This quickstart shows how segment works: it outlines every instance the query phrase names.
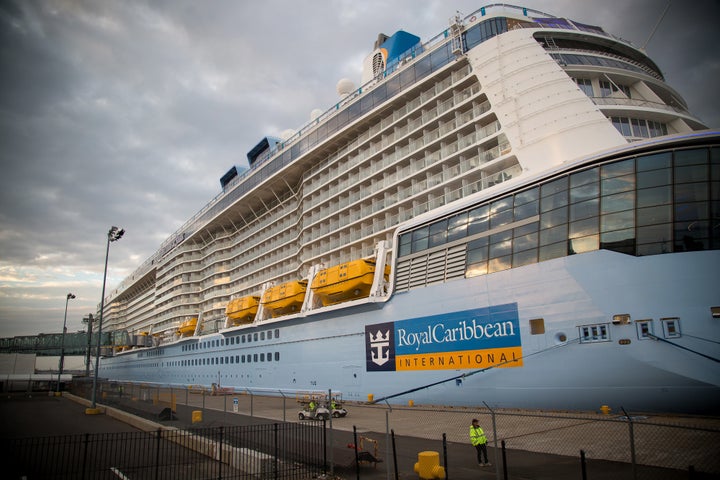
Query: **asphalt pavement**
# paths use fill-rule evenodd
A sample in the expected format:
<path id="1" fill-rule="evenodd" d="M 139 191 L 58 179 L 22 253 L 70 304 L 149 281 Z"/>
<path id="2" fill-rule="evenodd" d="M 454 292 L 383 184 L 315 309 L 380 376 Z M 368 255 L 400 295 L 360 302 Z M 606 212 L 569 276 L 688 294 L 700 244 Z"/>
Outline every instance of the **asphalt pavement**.
<path id="1" fill-rule="evenodd" d="M 421 429 L 434 420 L 423 410 L 402 411 L 404 428 L 401 436 L 385 430 L 387 410 L 382 408 L 350 408 L 351 414 L 346 418 L 334 419 L 327 437 L 333 447 L 331 453 L 333 478 L 378 480 L 383 479 L 416 479 L 420 477 L 413 468 L 421 451 L 438 451 L 441 464 L 447 467 L 447 479 L 480 479 L 507 478 L 512 480 L 581 479 L 583 474 L 580 457 L 558 455 L 520 450 L 508 450 L 504 453 L 491 447 L 487 449 L 493 466 L 478 466 L 474 448 L 464 441 L 442 441 L 413 435 L 414 428 Z M 282 421 L 298 421 L 283 400 L 269 397 L 253 397 L 252 415 L 235 412 L 231 398 L 202 398 L 203 405 L 177 403 L 172 419 L 161 420 L 161 413 L 165 406 L 127 396 L 119 401 L 107 402 L 122 407 L 122 411 L 109 406 L 102 415 L 86 415 L 87 401 L 69 394 L 50 396 L 46 393 L 3 395 L 0 399 L 0 433 L 3 438 L 35 437 L 84 433 L 106 433 L 155 430 L 159 428 L 188 428 L 264 424 Z M 587 478 L 632 479 L 632 472 L 627 463 L 593 460 L 586 465 Z M 363 461 L 357 471 L 355 465 L 355 450 L 350 448 L 361 436 L 365 441 L 362 451 L 367 453 L 364 460 L 379 460 L 379 462 Z M 659 470 L 653 474 L 656 479 L 688 478 L 686 472 Z M 202 423 L 193 422 L 193 412 L 202 411 Z M 698 475 L 692 478 L 718 478 Z"/>

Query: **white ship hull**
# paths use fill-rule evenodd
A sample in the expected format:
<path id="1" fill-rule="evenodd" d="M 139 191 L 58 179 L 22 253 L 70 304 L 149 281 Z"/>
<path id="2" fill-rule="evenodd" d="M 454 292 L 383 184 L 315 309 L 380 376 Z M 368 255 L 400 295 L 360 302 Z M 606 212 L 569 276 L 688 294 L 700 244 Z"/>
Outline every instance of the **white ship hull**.
<path id="1" fill-rule="evenodd" d="M 717 344 L 706 340 L 720 337 L 720 325 L 702 305 L 717 303 L 720 280 L 720 251 L 696 252 L 635 258 L 613 252 L 596 251 L 469 279 L 465 279 L 398 294 L 385 304 L 368 303 L 291 319 L 185 341 L 163 347 L 162 359 L 134 351 L 101 361 L 101 376 L 121 380 L 183 385 L 219 383 L 223 386 L 277 394 L 311 390 L 342 391 L 344 398 L 365 401 L 371 393 L 376 400 L 391 395 L 390 402 L 453 405 L 489 405 L 495 407 L 596 410 L 603 405 L 635 411 L 713 412 L 720 403 L 720 369 L 717 362 L 698 354 L 717 356 Z M 403 371 L 367 372 L 366 326 L 515 303 L 520 326 L 535 318 L 545 318 L 545 334 L 532 335 L 525 327 L 518 330 L 522 366 L 507 365 L 494 367 L 492 362 L 467 368 L 422 369 L 422 364 Z M 636 323 L 610 325 L 607 341 L 579 343 L 577 325 L 601 323 L 617 314 L 629 314 L 632 320 L 651 319 L 654 333 L 663 338 L 661 318 L 682 318 L 682 339 L 672 341 L 683 348 L 658 340 L 639 338 Z M 183 346 L 268 331 L 280 331 L 270 339 L 183 352 Z M 225 357 L 260 354 L 273 355 L 273 361 L 226 364 Z M 188 368 L 182 361 L 222 357 L 224 363 Z M 458 340 L 452 348 L 458 366 L 469 358 Z M 421 387 L 445 380 L 449 381 L 427 388 Z"/>

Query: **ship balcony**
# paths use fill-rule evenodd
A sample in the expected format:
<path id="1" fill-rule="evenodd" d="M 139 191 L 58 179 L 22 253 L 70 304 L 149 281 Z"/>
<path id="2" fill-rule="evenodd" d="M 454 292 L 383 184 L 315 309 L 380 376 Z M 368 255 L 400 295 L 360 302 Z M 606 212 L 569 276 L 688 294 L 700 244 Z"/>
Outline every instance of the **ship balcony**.
<path id="1" fill-rule="evenodd" d="M 641 109 L 651 111 L 669 112 L 673 114 L 671 118 L 675 118 L 677 114 L 685 116 L 691 115 L 685 108 L 666 104 L 664 103 L 638 99 L 615 97 L 607 96 L 609 97 L 591 97 L 591 100 L 597 105 L 601 107 L 615 107 L 620 109 L 624 108 L 624 112 L 633 112 Z"/>
<path id="2" fill-rule="evenodd" d="M 692 115 L 683 107 L 671 105 L 659 102 L 637 99 L 610 97 L 590 97 L 593 102 L 598 105 L 606 116 L 611 117 L 621 116 L 623 117 L 647 119 L 665 124 L 669 124 L 675 120 L 680 119 L 686 123 L 688 127 L 694 130 L 699 130 L 707 128 L 702 122 Z"/>

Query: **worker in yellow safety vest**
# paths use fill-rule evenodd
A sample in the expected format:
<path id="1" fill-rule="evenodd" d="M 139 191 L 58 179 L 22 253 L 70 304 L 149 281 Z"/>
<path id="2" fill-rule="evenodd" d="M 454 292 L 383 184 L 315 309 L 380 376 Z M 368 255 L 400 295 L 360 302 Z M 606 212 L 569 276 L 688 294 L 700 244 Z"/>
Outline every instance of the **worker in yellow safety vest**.
<path id="1" fill-rule="evenodd" d="M 480 466 L 489 466 L 491 465 L 488 460 L 487 447 L 487 440 L 483 429 L 479 425 L 479 421 L 473 418 L 469 433 L 471 444 L 477 449 L 477 459 Z M 484 456 L 485 462 L 482 461 L 482 456 Z"/>

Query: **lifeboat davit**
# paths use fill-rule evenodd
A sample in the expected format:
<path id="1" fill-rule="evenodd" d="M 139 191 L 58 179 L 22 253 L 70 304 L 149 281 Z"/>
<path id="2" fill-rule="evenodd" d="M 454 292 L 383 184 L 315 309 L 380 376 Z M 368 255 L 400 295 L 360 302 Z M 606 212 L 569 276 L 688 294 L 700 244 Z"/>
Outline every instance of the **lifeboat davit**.
<path id="1" fill-rule="evenodd" d="M 190 336 L 194 334 L 197 324 L 198 318 L 192 318 L 181 323 L 177 330 L 178 334 L 184 337 Z"/>
<path id="2" fill-rule="evenodd" d="M 373 283 L 375 272 L 375 262 L 371 260 L 358 259 L 321 270 L 314 278 L 311 287 L 315 295 L 319 297 L 324 307 L 331 305 L 368 296 Z M 384 274 L 386 282 L 389 278 L 390 266 L 386 265 Z"/>
<path id="3" fill-rule="evenodd" d="M 239 325 L 252 323 L 258 309 L 260 297 L 254 296 L 246 296 L 239 298 L 233 299 L 228 302 L 226 309 L 226 316 L 232 320 L 233 325 L 237 326 Z"/>
<path id="4" fill-rule="evenodd" d="M 270 313 L 273 318 L 298 312 L 301 308 L 304 300 L 307 287 L 307 280 L 293 281 L 274 286 L 264 291 L 260 302 Z"/>

